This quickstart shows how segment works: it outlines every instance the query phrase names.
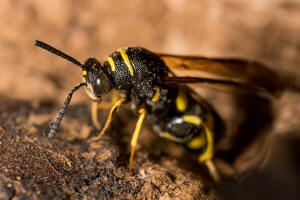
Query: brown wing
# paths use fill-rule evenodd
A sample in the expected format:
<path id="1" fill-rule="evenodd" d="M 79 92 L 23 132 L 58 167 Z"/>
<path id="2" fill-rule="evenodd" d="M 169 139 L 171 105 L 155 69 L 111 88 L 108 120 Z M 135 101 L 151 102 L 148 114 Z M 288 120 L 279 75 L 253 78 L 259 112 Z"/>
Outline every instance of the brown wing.
<path id="1" fill-rule="evenodd" d="M 187 84 L 194 83 L 206 85 L 213 87 L 214 86 L 220 90 L 225 91 L 229 89 L 235 89 L 235 91 L 238 89 L 243 92 L 249 93 L 255 93 L 263 96 L 270 97 L 272 97 L 269 95 L 273 95 L 272 93 L 262 86 L 251 83 L 233 81 L 231 80 L 226 80 L 214 79 L 199 77 L 180 77 L 174 76 L 172 77 L 163 77 L 159 79 L 159 82 L 162 83 L 168 84 L 185 83 Z"/>
<path id="2" fill-rule="evenodd" d="M 197 79 L 201 82 L 205 82 L 211 84 L 222 84 L 246 88 L 251 89 L 255 88 L 261 88 L 264 90 L 269 92 L 274 95 L 278 95 L 281 89 L 281 85 L 279 80 L 275 73 L 268 69 L 263 65 L 257 62 L 235 59 L 221 59 L 190 56 L 171 55 L 165 54 L 158 54 L 165 62 L 167 66 L 171 69 L 195 70 L 204 72 L 212 75 L 216 77 L 214 77 L 208 81 L 208 79 L 204 80 L 203 78 Z M 177 79 L 177 82 L 181 82 L 188 83 L 187 77 L 182 77 L 185 79 Z M 190 83 L 196 83 L 197 77 L 189 77 Z M 230 82 L 234 82 L 234 84 L 226 82 L 220 83 L 225 80 L 227 80 Z M 172 80 L 168 80 L 169 83 Z M 253 86 L 250 87 L 251 83 Z M 215 80 L 215 82 L 211 80 Z M 261 89 L 258 91 L 262 91 Z M 245 87 L 243 86 L 248 85 Z"/>

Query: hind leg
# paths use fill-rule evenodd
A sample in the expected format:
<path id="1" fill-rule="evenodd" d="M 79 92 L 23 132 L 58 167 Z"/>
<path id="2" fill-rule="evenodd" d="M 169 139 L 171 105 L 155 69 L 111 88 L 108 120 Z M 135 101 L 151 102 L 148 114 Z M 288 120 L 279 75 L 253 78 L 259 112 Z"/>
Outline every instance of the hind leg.
<path id="1" fill-rule="evenodd" d="M 218 171 L 215 165 L 212 160 L 214 153 L 214 144 L 213 135 L 209 128 L 207 127 L 203 124 L 205 138 L 206 140 L 206 147 L 203 153 L 199 156 L 198 160 L 201 164 L 202 163 L 204 162 L 210 174 L 215 181 L 218 182 L 220 181 L 220 176 Z"/>

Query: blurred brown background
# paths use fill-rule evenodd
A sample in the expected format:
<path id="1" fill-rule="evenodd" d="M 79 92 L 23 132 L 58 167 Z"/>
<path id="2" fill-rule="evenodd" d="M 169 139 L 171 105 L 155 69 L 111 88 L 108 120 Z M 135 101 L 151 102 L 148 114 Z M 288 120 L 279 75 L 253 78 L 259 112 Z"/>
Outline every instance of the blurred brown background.
<path id="1" fill-rule="evenodd" d="M 78 0 L 68 1 L 53 0 L 49 1 L 28 0 L 28 1 L 16 0 L 12 1 L 0 1 L 0 98 L 24 100 L 30 102 L 51 101 L 61 105 L 70 89 L 81 81 L 81 71 L 74 65 L 60 58 L 32 45 L 33 40 L 37 39 L 48 43 L 62 50 L 82 62 L 89 57 L 95 57 L 102 61 L 110 53 L 123 46 L 141 46 L 153 51 L 174 54 L 199 55 L 210 57 L 234 57 L 258 60 L 268 65 L 270 69 L 276 71 L 289 87 L 275 103 L 275 119 L 273 133 L 278 134 L 286 134 L 292 131 L 294 135 L 298 134 L 300 118 L 300 72 L 299 68 L 300 58 L 300 0 L 259 0 L 245 1 L 223 0 L 196 0 L 186 1 L 182 0 L 142 1 L 135 0 L 123 1 L 112 0 L 108 1 L 82 1 Z M 89 100 L 84 91 L 80 90 L 74 97 L 71 104 L 82 103 L 88 104 Z M 221 107 L 220 112 L 224 115 L 230 115 L 231 110 L 225 107 Z"/>
<path id="2" fill-rule="evenodd" d="M 296 81 L 300 73 L 298 67 L 300 46 L 300 11 L 300 1 L 294 0 L 274 0 L 236 1 L 231 0 L 215 1 L 191 1 L 175 0 L 153 1 L 69 1 L 20 1 L 1 1 L 0 8 L 0 22 L 2 26 L 0 36 L 0 54 L 1 58 L 0 89 L 0 94 L 8 97 L 29 100 L 37 100 L 46 98 L 62 100 L 73 85 L 81 80 L 81 73 L 75 66 L 32 45 L 33 40 L 38 39 L 46 42 L 68 53 L 83 62 L 87 57 L 95 57 L 101 60 L 119 47 L 135 45 L 142 46 L 156 52 L 210 56 L 217 57 L 240 57 L 260 60 L 268 64 L 271 68 Z M 77 101 L 82 97 L 76 97 Z"/>

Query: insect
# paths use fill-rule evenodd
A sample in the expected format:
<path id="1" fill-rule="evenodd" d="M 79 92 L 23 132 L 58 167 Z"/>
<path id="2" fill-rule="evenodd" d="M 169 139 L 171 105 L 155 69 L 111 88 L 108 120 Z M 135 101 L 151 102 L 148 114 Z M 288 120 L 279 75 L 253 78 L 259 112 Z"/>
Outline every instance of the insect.
<path id="1" fill-rule="evenodd" d="M 129 164 L 129 170 L 131 173 L 135 149 L 144 119 L 147 115 L 153 125 L 154 130 L 162 137 L 186 145 L 188 148 L 201 150 L 199 157 L 199 162 L 206 164 L 215 181 L 219 179 L 219 175 L 212 161 L 214 150 L 215 139 L 219 116 L 210 105 L 203 100 L 195 98 L 191 89 L 184 84 L 189 83 L 199 83 L 237 88 L 263 94 L 276 95 L 278 87 L 274 80 L 270 81 L 270 77 L 275 77 L 272 72 L 258 63 L 233 59 L 211 59 L 200 57 L 157 54 L 140 47 L 134 47 L 122 48 L 107 57 L 102 66 L 96 58 L 89 58 L 82 64 L 74 58 L 47 44 L 40 41 L 33 41 L 35 45 L 51 52 L 73 63 L 81 68 L 83 81 L 72 89 L 60 110 L 54 123 L 52 124 L 48 137 L 51 138 L 57 133 L 63 117 L 71 100 L 73 93 L 81 87 L 85 87 L 88 95 L 92 100 L 92 120 L 97 128 L 99 125 L 97 118 L 97 107 L 103 96 L 114 90 L 118 92 L 120 97 L 112 107 L 109 112 L 107 120 L 103 128 L 97 137 L 92 138 L 90 141 L 99 140 L 105 132 L 113 119 L 113 115 L 121 105 L 131 102 L 139 116 L 131 140 L 131 152 Z M 171 70 L 171 68 L 204 71 L 218 76 L 222 78 L 189 77 L 178 77 Z"/>

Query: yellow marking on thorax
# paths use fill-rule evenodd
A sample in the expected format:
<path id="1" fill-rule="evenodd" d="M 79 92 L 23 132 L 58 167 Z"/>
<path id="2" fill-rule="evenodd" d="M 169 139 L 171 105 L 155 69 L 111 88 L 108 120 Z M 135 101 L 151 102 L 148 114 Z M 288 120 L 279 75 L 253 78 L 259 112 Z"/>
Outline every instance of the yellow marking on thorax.
<path id="1" fill-rule="evenodd" d="M 176 107 L 178 111 L 183 112 L 186 110 L 188 103 L 188 99 L 184 90 L 182 87 L 179 87 L 178 94 L 176 98 Z"/>
<path id="2" fill-rule="evenodd" d="M 115 70 L 115 63 L 113 59 L 111 58 L 113 57 L 108 57 L 107 60 L 110 66 L 112 71 L 114 72 Z"/>
<path id="3" fill-rule="evenodd" d="M 128 68 L 131 75 L 132 76 L 134 76 L 134 73 L 133 68 L 127 55 L 124 49 L 121 48 L 119 51 L 125 63 Z"/>
<path id="4" fill-rule="evenodd" d="M 156 92 L 153 98 L 152 97 L 152 102 L 154 102 L 154 103 L 158 101 L 160 96 L 160 89 L 161 88 L 157 87 L 155 88 Z"/>
<path id="5" fill-rule="evenodd" d="M 162 137 L 163 137 L 172 141 L 175 141 L 176 138 L 167 131 L 165 131 L 164 133 L 163 131 Z"/>
<path id="6" fill-rule="evenodd" d="M 191 149 L 201 149 L 206 143 L 206 141 L 204 133 L 201 133 L 200 135 L 194 138 L 190 141 L 187 144 L 187 146 Z"/>
<path id="7" fill-rule="evenodd" d="M 87 71 L 85 70 L 83 70 L 82 73 L 83 76 L 86 76 L 87 75 Z"/>
<path id="8" fill-rule="evenodd" d="M 185 122 L 191 123 L 199 126 L 202 122 L 202 119 L 199 117 L 195 115 L 184 115 L 183 118 Z"/>

